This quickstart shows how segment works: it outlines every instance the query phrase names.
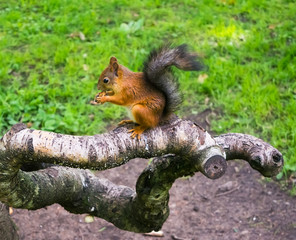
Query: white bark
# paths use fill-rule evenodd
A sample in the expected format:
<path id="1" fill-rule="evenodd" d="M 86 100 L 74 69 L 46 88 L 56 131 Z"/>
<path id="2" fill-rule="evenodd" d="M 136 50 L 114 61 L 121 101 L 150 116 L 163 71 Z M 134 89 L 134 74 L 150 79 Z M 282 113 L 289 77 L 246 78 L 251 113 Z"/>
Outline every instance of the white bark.
<path id="1" fill-rule="evenodd" d="M 221 177 L 225 173 L 226 167 L 225 159 L 230 160 L 238 157 L 248 161 L 251 166 L 266 176 L 272 176 L 279 172 L 283 164 L 283 159 L 280 152 L 268 144 L 257 138 L 248 135 L 238 134 L 227 134 L 212 138 L 204 129 L 189 121 L 185 121 L 176 118 L 156 128 L 145 132 L 140 140 L 136 139 L 131 139 L 126 127 L 120 127 L 106 134 L 91 136 L 72 136 L 37 130 L 28 129 L 22 124 L 15 125 L 0 141 L 0 201 L 18 208 L 37 209 L 57 202 L 73 213 L 88 213 L 105 219 L 120 228 L 136 232 L 147 232 L 160 229 L 169 212 L 168 208 L 169 190 L 175 180 L 179 177 L 186 175 L 191 175 L 199 171 L 208 177 L 213 179 Z M 21 166 L 38 163 L 57 164 L 73 167 L 103 170 L 123 164 L 135 157 L 155 158 L 139 177 L 136 186 L 136 191 L 124 186 L 117 186 L 108 181 L 96 178 L 90 171 L 86 170 L 57 166 L 50 167 L 42 170 L 27 172 L 21 170 Z"/>

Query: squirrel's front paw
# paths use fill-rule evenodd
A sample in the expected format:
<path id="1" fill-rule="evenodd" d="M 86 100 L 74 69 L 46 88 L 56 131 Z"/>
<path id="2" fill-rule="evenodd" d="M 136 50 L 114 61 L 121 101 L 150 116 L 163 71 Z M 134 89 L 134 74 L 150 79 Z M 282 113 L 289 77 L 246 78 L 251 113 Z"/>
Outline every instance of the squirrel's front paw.
<path id="1" fill-rule="evenodd" d="M 106 101 L 106 97 L 104 96 L 102 97 L 98 97 L 96 98 L 96 102 L 100 104 L 104 104 Z"/>
<path id="2" fill-rule="evenodd" d="M 95 97 L 94 102 L 99 103 L 97 104 L 101 104 L 105 103 L 105 99 L 104 98 L 106 94 L 107 93 L 103 91 L 103 92 L 98 93 Z"/>
<path id="3" fill-rule="evenodd" d="M 99 103 L 96 101 L 90 101 L 90 104 L 93 105 L 97 105 Z"/>

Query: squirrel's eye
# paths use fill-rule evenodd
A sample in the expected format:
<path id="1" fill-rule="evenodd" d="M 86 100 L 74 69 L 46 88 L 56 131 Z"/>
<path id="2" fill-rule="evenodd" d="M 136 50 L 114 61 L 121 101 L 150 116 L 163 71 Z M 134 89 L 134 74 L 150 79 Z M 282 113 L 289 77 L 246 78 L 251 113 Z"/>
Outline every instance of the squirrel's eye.
<path id="1" fill-rule="evenodd" d="M 104 78 L 103 81 L 104 83 L 108 83 L 109 81 L 109 79 L 108 78 Z"/>

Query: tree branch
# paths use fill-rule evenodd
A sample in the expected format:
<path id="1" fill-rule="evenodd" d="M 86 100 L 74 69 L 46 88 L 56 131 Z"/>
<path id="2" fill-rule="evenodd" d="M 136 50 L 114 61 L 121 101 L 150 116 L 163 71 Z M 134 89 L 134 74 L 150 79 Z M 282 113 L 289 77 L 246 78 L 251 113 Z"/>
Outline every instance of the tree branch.
<path id="1" fill-rule="evenodd" d="M 91 136 L 71 136 L 36 130 L 27 129 L 24 124 L 16 124 L 0 141 L 0 200 L 14 207 L 32 209 L 37 209 L 54 203 L 58 203 L 73 213 L 87 213 L 102 218 L 112 223 L 119 228 L 135 232 L 148 232 L 154 230 L 159 230 L 169 214 L 168 202 L 169 198 L 169 190 L 176 178 L 186 175 L 191 175 L 199 171 L 208 177 L 214 179 L 220 177 L 225 173 L 226 167 L 224 148 L 228 159 L 238 156 L 242 157 L 264 174 L 269 175 L 276 174 L 281 168 L 283 163 L 281 154 L 271 146 L 256 138 L 251 138 L 246 135 L 221 135 L 214 139 L 204 130 L 190 121 L 183 121 L 175 117 L 169 122 L 146 132 L 142 136 L 141 140 L 131 139 L 125 127 L 120 127 L 106 134 Z M 31 172 L 20 171 L 21 166 L 26 163 L 42 162 L 47 163 L 57 163 L 67 166 L 102 170 L 118 166 L 135 157 L 156 157 L 138 178 L 135 191 L 128 187 L 115 185 L 107 180 L 95 177 L 90 171 L 86 170 L 57 166 Z M 246 148 L 246 143 L 250 144 L 246 139 L 254 143 L 253 147 Z M 261 159 L 258 165 L 258 155 Z"/>
<path id="2" fill-rule="evenodd" d="M 241 159 L 248 161 L 251 167 L 259 171 L 263 176 L 270 177 L 278 174 L 282 167 L 284 163 L 284 161 L 281 153 L 276 149 L 269 144 L 260 139 L 250 135 L 235 133 L 230 133 L 226 134 L 223 134 L 214 138 L 217 144 L 221 146 L 224 150 L 226 154 L 226 160 Z"/>

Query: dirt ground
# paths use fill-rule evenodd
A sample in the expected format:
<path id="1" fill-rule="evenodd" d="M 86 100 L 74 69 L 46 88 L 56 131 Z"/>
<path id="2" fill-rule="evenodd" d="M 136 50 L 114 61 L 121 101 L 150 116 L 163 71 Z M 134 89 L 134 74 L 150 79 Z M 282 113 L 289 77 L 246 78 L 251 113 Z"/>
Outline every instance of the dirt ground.
<path id="1" fill-rule="evenodd" d="M 215 180 L 208 179 L 198 172 L 193 177 L 177 179 L 170 191 L 170 215 L 162 229 L 164 236 L 160 237 L 146 236 L 121 230 L 104 220 L 96 218 L 90 223 L 85 222 L 86 215 L 76 215 L 68 213 L 60 206 L 56 204 L 43 209 L 33 211 L 14 209 L 12 217 L 19 229 L 20 239 L 31 240 L 81 240 L 108 239 L 113 240 L 126 239 L 155 240 L 159 239 L 170 240 L 180 240 L 199 239 L 206 240 L 221 239 L 230 240 L 234 239 L 253 240 L 263 239 L 288 240 L 296 239 L 296 197 L 292 197 L 282 190 L 276 182 L 264 178 L 244 161 L 237 160 L 228 162 L 228 168 L 226 174 L 219 179 Z M 108 179 L 115 183 L 134 187 L 138 176 L 147 164 L 147 159 L 135 159 L 122 166 L 97 173 L 97 176 Z"/>
<path id="2" fill-rule="evenodd" d="M 163 226 L 164 237 L 160 238 L 145 236 L 120 230 L 104 220 L 96 218 L 93 223 L 85 223 L 85 215 L 76 215 L 68 213 L 60 206 L 56 204 L 43 209 L 32 211 L 15 209 L 12 216 L 19 229 L 20 239 L 31 240 L 78 240 L 109 239 L 113 240 L 122 239 L 167 239 L 178 240 L 201 239 L 205 240 L 220 239 L 278 239 L 289 240 L 296 239 L 296 198 L 289 196 L 280 189 L 278 185 L 271 181 L 267 181 L 263 178 L 246 163 L 242 161 L 230 162 L 226 173 L 222 178 L 215 180 L 208 179 L 199 173 L 190 178 L 177 179 L 170 192 L 170 216 Z M 138 176 L 147 163 L 146 159 L 135 159 L 123 166 L 96 174 L 117 183 L 133 187 Z"/>

